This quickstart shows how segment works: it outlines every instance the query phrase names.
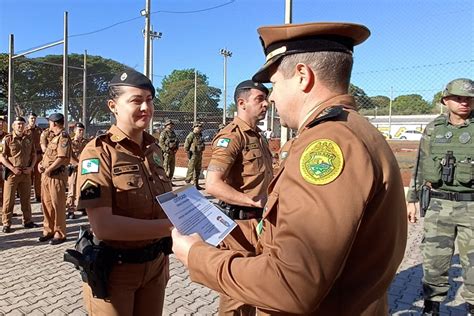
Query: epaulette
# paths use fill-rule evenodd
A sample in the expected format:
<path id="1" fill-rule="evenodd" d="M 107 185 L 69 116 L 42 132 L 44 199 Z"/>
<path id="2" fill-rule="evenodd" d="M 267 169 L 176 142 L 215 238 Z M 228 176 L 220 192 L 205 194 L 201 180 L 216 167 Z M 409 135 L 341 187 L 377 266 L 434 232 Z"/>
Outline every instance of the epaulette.
<path id="1" fill-rule="evenodd" d="M 339 105 L 335 106 L 329 107 L 325 109 L 312 121 L 306 127 L 311 128 L 319 124 L 319 123 L 333 119 L 337 117 L 343 113 L 343 107 L 342 105 Z"/>
<path id="2" fill-rule="evenodd" d="M 440 115 L 434 119 L 433 124 L 436 126 L 440 125 L 444 125 L 446 124 L 448 119 L 447 115 L 442 114 Z"/>

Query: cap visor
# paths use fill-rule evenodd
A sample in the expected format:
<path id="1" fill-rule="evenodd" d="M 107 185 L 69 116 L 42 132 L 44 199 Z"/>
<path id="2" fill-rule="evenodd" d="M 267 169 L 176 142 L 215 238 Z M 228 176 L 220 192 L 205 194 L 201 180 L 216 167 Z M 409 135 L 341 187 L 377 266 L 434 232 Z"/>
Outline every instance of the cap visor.
<path id="1" fill-rule="evenodd" d="M 279 55 L 281 56 L 276 56 L 268 61 L 253 75 L 252 79 L 254 82 L 263 83 L 268 83 L 270 82 L 270 78 L 272 74 L 271 69 L 272 71 L 271 66 L 275 65 L 276 62 L 280 60 L 283 55 Z"/>

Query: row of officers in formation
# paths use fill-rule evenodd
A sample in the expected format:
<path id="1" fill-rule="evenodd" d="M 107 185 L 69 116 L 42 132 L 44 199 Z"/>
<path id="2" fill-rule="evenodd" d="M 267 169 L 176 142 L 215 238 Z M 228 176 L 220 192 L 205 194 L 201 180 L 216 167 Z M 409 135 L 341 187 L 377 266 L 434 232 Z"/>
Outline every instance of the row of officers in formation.
<path id="1" fill-rule="evenodd" d="M 117 121 L 107 132 L 95 138 L 84 147 L 77 162 L 77 209 L 86 209 L 91 228 L 81 232 L 75 249 L 68 250 L 66 259 L 81 269 L 84 303 L 90 315 L 161 315 L 169 272 L 169 255 L 171 251 L 186 267 L 192 280 L 220 293 L 219 315 L 388 315 L 387 291 L 404 256 L 408 221 L 415 222 L 418 218 L 416 202 L 420 199 L 426 214 L 423 247 L 424 265 L 424 315 L 439 315 L 440 306 L 449 291 L 448 271 L 457 238 L 465 283 L 463 294 L 469 314 L 474 314 L 474 226 L 474 149 L 474 83 L 470 78 L 450 81 L 442 95 L 442 102 L 448 110 L 427 127 L 422 138 L 413 180 L 406 200 L 398 163 L 382 134 L 357 112 L 355 98 L 348 93 L 354 47 L 369 38 L 370 32 L 364 25 L 348 23 L 308 23 L 263 27 L 258 30 L 266 58 L 265 63 L 251 79 L 238 84 L 234 96 L 238 114 L 231 123 L 221 129 L 212 141 L 212 156 L 207 170 L 206 190 L 220 201 L 218 206 L 237 222 L 237 226 L 217 248 L 209 245 L 197 234 L 183 235 L 174 228 L 156 199 L 158 195 L 171 191 L 175 154 L 179 144 L 169 121 L 158 141 L 146 131 L 154 111 L 155 88 L 147 77 L 129 68 L 114 76 L 109 84 L 107 105 Z M 45 218 L 42 240 L 64 241 L 64 207 L 58 208 L 61 193 L 55 193 L 65 182 L 65 169 L 71 158 L 71 140 L 62 130 L 62 115 L 51 115 L 50 120 L 51 137 L 38 169 L 42 174 L 42 202 Z M 270 101 L 275 103 L 282 125 L 298 132 L 280 151 L 281 163 L 274 176 L 269 146 L 256 124 L 265 116 Z M 198 183 L 204 146 L 200 133 L 201 124 L 195 124 L 184 145 L 190 161 L 186 182 Z M 39 151 L 32 149 L 24 163 L 16 163 L 13 147 L 3 150 L 3 163 L 16 174 L 28 179 Z M 271 94 L 262 83 L 272 82 Z"/>

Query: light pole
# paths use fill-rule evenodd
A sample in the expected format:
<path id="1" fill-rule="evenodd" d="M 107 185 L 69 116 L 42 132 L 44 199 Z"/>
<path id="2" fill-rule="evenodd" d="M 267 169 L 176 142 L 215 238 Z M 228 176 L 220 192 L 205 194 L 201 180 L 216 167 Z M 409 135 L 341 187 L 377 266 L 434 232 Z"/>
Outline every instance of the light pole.
<path id="1" fill-rule="evenodd" d="M 150 15 L 151 5 L 150 0 L 146 0 L 146 4 L 145 9 L 144 9 L 140 11 L 141 15 L 145 17 L 145 27 L 144 32 L 143 32 L 145 36 L 144 51 L 144 75 L 150 78 L 150 35 L 149 37 L 150 31 Z"/>
<path id="2" fill-rule="evenodd" d="M 226 124 L 226 118 L 227 98 L 227 58 L 232 56 L 232 52 L 226 49 L 222 49 L 221 48 L 220 53 L 224 58 L 224 96 L 223 115 L 223 124 Z"/>

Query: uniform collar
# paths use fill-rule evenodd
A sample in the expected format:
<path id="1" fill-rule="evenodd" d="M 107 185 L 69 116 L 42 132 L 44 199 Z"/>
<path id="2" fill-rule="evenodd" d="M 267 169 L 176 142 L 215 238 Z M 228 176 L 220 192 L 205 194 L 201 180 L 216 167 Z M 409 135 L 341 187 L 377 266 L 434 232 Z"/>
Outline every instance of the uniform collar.
<path id="1" fill-rule="evenodd" d="M 118 143 L 125 139 L 127 139 L 133 142 L 124 132 L 115 125 L 112 125 L 108 132 L 113 135 L 110 136 L 111 141 Z M 145 132 L 143 132 L 143 145 L 146 147 L 151 144 L 155 142 L 155 138 L 151 135 Z"/>
<path id="2" fill-rule="evenodd" d="M 341 105 L 345 108 L 356 110 L 356 105 L 355 100 L 353 96 L 348 94 L 340 95 L 331 98 L 322 102 L 314 107 L 306 116 L 302 125 L 298 129 L 298 135 L 306 128 L 306 126 L 310 123 L 316 118 L 323 113 L 324 110 L 332 106 Z"/>
<path id="3" fill-rule="evenodd" d="M 234 122 L 242 131 L 246 131 L 250 130 L 259 133 L 257 132 L 261 131 L 257 126 L 256 128 L 257 130 L 254 129 L 248 125 L 249 124 L 237 116 L 234 118 Z"/>
<path id="4" fill-rule="evenodd" d="M 22 136 L 17 135 L 13 130 L 12 133 L 13 138 L 17 138 L 22 139 L 25 135 L 25 134 L 24 132 Z"/>

